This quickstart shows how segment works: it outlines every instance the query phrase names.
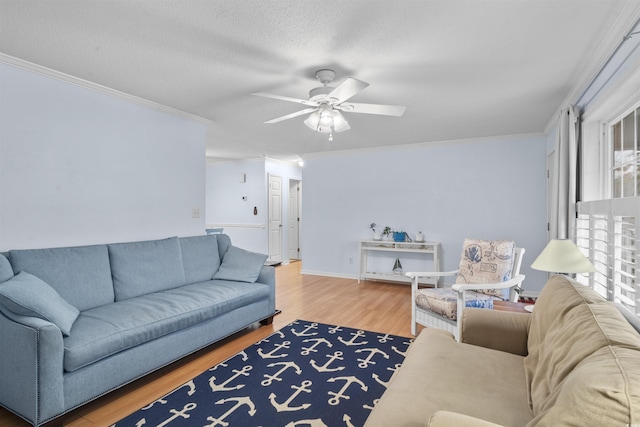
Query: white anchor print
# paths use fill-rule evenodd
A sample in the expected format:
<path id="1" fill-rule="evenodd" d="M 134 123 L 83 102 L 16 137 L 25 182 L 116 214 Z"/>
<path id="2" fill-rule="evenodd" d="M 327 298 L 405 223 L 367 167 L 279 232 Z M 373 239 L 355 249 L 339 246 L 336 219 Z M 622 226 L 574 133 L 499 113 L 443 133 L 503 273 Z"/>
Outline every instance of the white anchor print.
<path id="1" fill-rule="evenodd" d="M 209 384 L 213 392 L 220 391 L 225 391 L 238 390 L 244 387 L 246 384 L 241 384 L 231 387 L 225 387 L 229 383 L 240 376 L 247 376 L 251 375 L 248 372 L 252 370 L 252 366 L 246 365 L 240 370 L 232 370 L 234 373 L 234 375 L 230 377 L 224 382 L 220 384 L 215 384 L 216 377 L 212 376 L 209 380 Z"/>
<path id="2" fill-rule="evenodd" d="M 359 361 L 358 367 L 365 369 L 370 365 L 375 365 L 376 363 L 371 360 L 375 354 L 382 354 L 385 359 L 389 359 L 389 356 L 385 352 L 380 350 L 376 348 L 368 348 L 366 349 L 359 349 L 354 352 L 356 353 L 367 352 L 368 350 L 369 354 L 365 359 L 358 358 L 357 361 Z"/>
<path id="3" fill-rule="evenodd" d="M 337 392 L 328 392 L 328 394 L 334 396 L 334 397 L 328 400 L 329 404 L 334 406 L 339 404 L 341 398 L 348 400 L 350 399 L 350 396 L 344 394 L 349 387 L 352 383 L 356 383 L 360 385 L 361 390 L 366 392 L 369 388 L 364 383 L 354 376 L 347 376 L 345 377 L 334 377 L 327 380 L 327 382 L 335 382 L 341 380 L 347 381 L 346 382 L 343 387 Z"/>
<path id="4" fill-rule="evenodd" d="M 174 409 L 168 411 L 174 415 L 167 419 L 163 422 L 157 425 L 157 427 L 163 427 L 165 426 L 175 419 L 179 417 L 187 419 L 191 416 L 187 413 L 196 408 L 198 404 L 194 403 L 187 403 L 180 412 Z"/>
<path id="5" fill-rule="evenodd" d="M 338 340 L 347 346 L 364 345 L 368 343 L 367 341 L 355 342 L 358 338 L 365 336 L 365 332 L 359 329 L 356 333 L 352 333 L 353 337 L 349 340 L 348 341 L 343 339 L 342 337 L 338 337 Z"/>
<path id="6" fill-rule="evenodd" d="M 315 368 L 319 372 L 330 372 L 339 371 L 345 369 L 345 366 L 342 366 L 334 368 L 330 368 L 328 367 L 333 361 L 338 360 L 344 360 L 342 351 L 337 351 L 332 355 L 326 355 L 326 357 L 330 359 L 322 366 L 317 365 L 314 359 L 310 360 L 310 365 Z"/>
<path id="7" fill-rule="evenodd" d="M 290 347 L 291 342 L 289 341 L 284 341 L 283 343 L 274 345 L 274 349 L 267 353 L 264 352 L 261 348 L 257 350 L 258 355 L 260 355 L 263 359 L 270 358 L 278 358 L 287 357 L 288 355 L 289 354 L 285 354 L 275 355 L 275 353 L 281 349 L 289 349 Z"/>
<path id="8" fill-rule="evenodd" d="M 317 352 L 316 347 L 322 343 L 327 345 L 329 348 L 333 347 L 333 344 L 324 338 L 309 338 L 311 339 L 306 339 L 302 341 L 305 342 L 313 342 L 314 344 L 309 347 L 302 347 L 302 351 L 303 350 L 300 354 L 305 356 L 310 354 L 312 352 Z"/>
<path id="9" fill-rule="evenodd" d="M 316 329 L 318 329 L 318 323 L 312 323 L 309 325 L 307 325 L 305 329 L 301 332 L 297 332 L 295 329 L 291 328 L 291 332 L 295 335 L 299 337 L 302 336 L 313 336 L 318 334 L 318 332 L 309 333 L 309 331 Z"/>
<path id="10" fill-rule="evenodd" d="M 254 404 L 249 397 L 239 397 L 237 398 L 230 398 L 218 400 L 215 404 L 223 404 L 229 402 L 236 402 L 236 404 L 223 414 L 220 418 L 215 418 L 210 416 L 206 419 L 213 422 L 204 426 L 205 427 L 214 427 L 218 425 L 223 425 L 221 426 L 226 427 L 231 424 L 223 420 L 238 409 L 244 405 L 249 406 L 248 413 L 250 416 L 254 416 L 257 411 Z"/>
<path id="11" fill-rule="evenodd" d="M 291 388 L 295 390 L 293 394 L 283 403 L 277 403 L 276 396 L 273 392 L 269 395 L 269 399 L 272 405 L 278 412 L 289 411 L 296 411 L 306 409 L 312 404 L 306 403 L 299 406 L 293 407 L 288 405 L 302 392 L 309 393 L 312 391 L 308 387 L 313 383 L 309 380 L 304 380 L 299 387 L 292 384 Z"/>
<path id="12" fill-rule="evenodd" d="M 302 369 L 293 361 L 288 361 L 286 362 L 276 362 L 268 364 L 267 367 L 284 366 L 273 375 L 263 374 L 266 379 L 261 382 L 261 386 L 268 386 L 272 384 L 274 380 L 277 381 L 283 381 L 279 376 L 283 372 L 292 367 L 298 376 L 302 373 Z"/>

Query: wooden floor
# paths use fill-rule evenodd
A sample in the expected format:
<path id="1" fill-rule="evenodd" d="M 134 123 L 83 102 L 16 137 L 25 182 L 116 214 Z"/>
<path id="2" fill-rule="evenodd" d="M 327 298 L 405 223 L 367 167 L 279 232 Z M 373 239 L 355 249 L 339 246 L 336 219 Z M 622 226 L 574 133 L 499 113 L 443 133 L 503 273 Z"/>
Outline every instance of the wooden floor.
<path id="1" fill-rule="evenodd" d="M 358 284 L 357 280 L 306 275 L 301 275 L 301 261 L 276 267 L 276 279 L 277 287 L 276 306 L 283 312 L 276 316 L 272 325 L 266 326 L 255 325 L 219 343 L 215 344 L 164 368 L 68 414 L 63 419 L 63 425 L 73 427 L 108 426 L 161 397 L 209 368 L 297 319 L 326 323 L 410 337 L 410 289 L 409 285 L 370 281 L 364 281 Z M 0 427 L 11 426 L 22 427 L 31 425 L 0 407 Z"/>

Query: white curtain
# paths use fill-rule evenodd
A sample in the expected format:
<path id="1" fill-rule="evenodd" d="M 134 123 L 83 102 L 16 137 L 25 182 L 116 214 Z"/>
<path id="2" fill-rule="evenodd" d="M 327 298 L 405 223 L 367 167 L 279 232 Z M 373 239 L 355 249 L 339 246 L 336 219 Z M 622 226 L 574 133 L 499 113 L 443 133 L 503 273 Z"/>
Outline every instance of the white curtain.
<path id="1" fill-rule="evenodd" d="M 555 157 L 552 190 L 552 205 L 550 223 L 550 239 L 563 239 L 568 238 L 575 241 L 575 224 L 577 195 L 578 141 L 580 133 L 579 111 L 574 106 L 561 110 L 558 125 L 555 148 Z"/>

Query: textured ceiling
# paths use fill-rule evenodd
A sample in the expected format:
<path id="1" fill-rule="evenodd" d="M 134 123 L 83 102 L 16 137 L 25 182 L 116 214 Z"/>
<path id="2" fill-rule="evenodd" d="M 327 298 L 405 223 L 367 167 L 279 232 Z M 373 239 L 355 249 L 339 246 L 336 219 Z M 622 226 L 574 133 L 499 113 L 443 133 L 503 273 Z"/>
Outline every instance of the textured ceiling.
<path id="1" fill-rule="evenodd" d="M 321 2 L 293 0 L 0 0 L 0 53 L 55 70 L 209 120 L 207 156 L 211 158 L 244 158 L 262 156 L 294 160 L 308 153 L 523 133 L 542 132 L 577 83 L 588 81 L 612 48 L 603 43 L 624 17 L 640 7 L 638 0 L 578 0 L 424 1 L 326 0 Z M 258 91 L 305 99 L 309 90 L 319 85 L 314 76 L 316 69 L 329 67 L 336 71 L 336 85 L 350 75 L 371 85 L 350 100 L 355 102 L 406 105 L 405 115 L 399 118 L 345 113 L 352 130 L 338 134 L 330 144 L 326 135 L 313 132 L 303 125 L 304 116 L 271 125 L 262 122 L 305 108 L 297 104 L 249 95 Z"/>

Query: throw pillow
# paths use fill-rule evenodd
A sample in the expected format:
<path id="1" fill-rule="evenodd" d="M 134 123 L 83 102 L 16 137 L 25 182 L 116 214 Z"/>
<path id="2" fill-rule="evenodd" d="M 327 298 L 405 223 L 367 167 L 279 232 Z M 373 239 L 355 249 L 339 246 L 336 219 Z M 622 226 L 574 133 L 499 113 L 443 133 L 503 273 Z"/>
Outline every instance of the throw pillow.
<path id="1" fill-rule="evenodd" d="M 495 240 L 491 241 L 472 239 L 465 239 L 461 256 L 456 283 L 463 284 L 482 284 L 499 283 L 511 279 L 511 273 L 513 266 L 515 242 L 506 240 Z M 490 290 L 478 290 L 478 292 L 498 297 L 504 300 L 509 300 L 509 289 L 492 289 Z"/>
<path id="2" fill-rule="evenodd" d="M 252 252 L 230 245 L 222 260 L 221 266 L 212 279 L 214 279 L 246 282 L 253 283 L 257 281 L 260 272 L 267 258 L 267 255 Z"/>
<path id="3" fill-rule="evenodd" d="M 10 279 L 14 276 L 12 267 L 10 263 L 7 258 L 3 255 L 0 254 L 0 282 L 4 282 Z"/>
<path id="4" fill-rule="evenodd" d="M 69 336 L 71 328 L 79 314 L 79 310 L 65 300 L 49 285 L 37 277 L 25 272 L 20 272 L 14 277 L 0 285 L 0 303 L 12 312 L 18 315 L 37 317 L 48 321 L 59 327 L 64 336 Z"/>

